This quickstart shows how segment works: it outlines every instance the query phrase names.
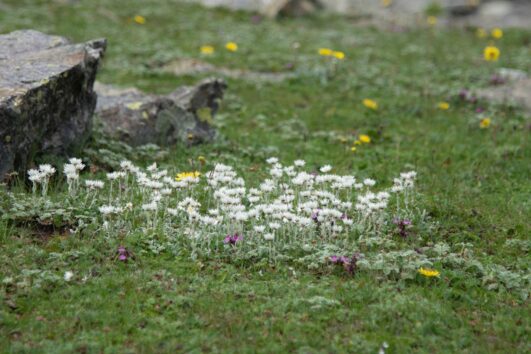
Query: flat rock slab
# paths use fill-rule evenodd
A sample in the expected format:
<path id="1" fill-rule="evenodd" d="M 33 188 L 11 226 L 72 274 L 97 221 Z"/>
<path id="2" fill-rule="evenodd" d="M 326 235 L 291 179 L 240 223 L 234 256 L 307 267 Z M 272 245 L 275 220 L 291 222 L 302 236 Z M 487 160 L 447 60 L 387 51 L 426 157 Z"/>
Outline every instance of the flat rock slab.
<path id="1" fill-rule="evenodd" d="M 482 89 L 477 91 L 477 96 L 490 101 L 506 104 L 512 104 L 520 106 L 529 113 L 531 113 L 531 78 L 519 76 L 521 77 L 510 77 L 506 78 L 507 82 L 504 84 Z"/>
<path id="2" fill-rule="evenodd" d="M 81 44 L 72 44 L 65 38 L 47 35 L 33 30 L 23 30 L 0 36 L 0 113 L 0 180 L 10 171 L 25 169 L 37 153 L 65 154 L 72 148 L 82 143 L 91 131 L 93 114 L 97 99 L 93 86 L 99 63 L 106 48 L 106 40 L 100 39 Z"/>
<path id="3" fill-rule="evenodd" d="M 161 69 L 166 72 L 172 73 L 177 76 L 190 75 L 205 74 L 205 73 L 218 75 L 226 78 L 243 79 L 252 81 L 275 82 L 280 82 L 287 79 L 293 78 L 295 74 L 288 72 L 263 72 L 228 68 L 224 67 L 218 67 L 203 61 L 196 59 L 182 58 L 173 60 L 163 65 Z"/>
<path id="4" fill-rule="evenodd" d="M 217 79 L 207 79 L 194 86 L 183 86 L 168 95 L 153 95 L 144 93 L 135 88 L 120 88 L 99 83 L 94 86 L 98 96 L 98 102 L 96 112 L 103 124 L 104 132 L 111 137 L 125 142 L 133 146 L 149 144 L 168 145 L 183 142 L 188 145 L 212 140 L 216 134 L 212 125 L 213 119 L 219 107 L 219 103 L 227 86 L 223 80 Z"/>

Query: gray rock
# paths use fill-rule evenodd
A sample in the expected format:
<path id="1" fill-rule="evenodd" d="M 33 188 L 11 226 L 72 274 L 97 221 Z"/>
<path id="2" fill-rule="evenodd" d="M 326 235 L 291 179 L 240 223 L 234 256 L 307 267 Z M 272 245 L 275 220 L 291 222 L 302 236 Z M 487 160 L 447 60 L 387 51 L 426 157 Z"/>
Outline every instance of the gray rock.
<path id="1" fill-rule="evenodd" d="M 508 104 L 512 104 L 520 106 L 528 112 L 531 113 L 531 79 L 526 77 L 525 79 L 521 77 L 502 85 L 486 88 L 478 90 L 477 95 L 478 97 L 499 103 Z"/>
<path id="2" fill-rule="evenodd" d="M 100 60 L 106 48 L 106 40 L 100 39 L 81 44 L 70 44 L 65 38 L 47 35 L 36 31 L 24 30 L 0 36 L 0 113 L 0 180 L 10 171 L 25 169 L 35 155 L 44 153 L 65 154 L 73 147 L 81 144 L 91 131 L 92 123 L 92 115 L 96 105 L 96 95 L 93 90 L 93 85 Z"/>
<path id="3" fill-rule="evenodd" d="M 274 17 L 282 13 L 297 16 L 303 15 L 314 11 L 319 3 L 319 0 L 188 0 L 194 2 L 198 2 L 207 7 L 225 7 L 234 10 L 254 11 L 268 17 Z"/>
<path id="4" fill-rule="evenodd" d="M 160 145 L 170 145 L 179 142 L 183 142 L 187 145 L 209 141 L 216 135 L 212 125 L 213 118 L 218 109 L 220 101 L 227 86 L 223 80 L 217 79 L 207 79 L 192 87 L 181 87 L 168 95 L 164 96 L 146 94 L 134 88 L 122 89 L 98 83 L 94 86 L 98 96 L 98 103 L 96 112 L 103 124 L 103 131 L 111 137 L 119 139 L 133 146 L 143 145 L 152 143 Z"/>

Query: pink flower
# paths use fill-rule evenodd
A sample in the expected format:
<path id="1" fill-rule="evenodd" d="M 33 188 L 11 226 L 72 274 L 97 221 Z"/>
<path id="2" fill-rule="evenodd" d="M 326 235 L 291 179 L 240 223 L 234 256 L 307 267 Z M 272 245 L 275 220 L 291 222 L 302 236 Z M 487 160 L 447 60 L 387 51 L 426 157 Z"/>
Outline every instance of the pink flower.
<path id="1" fill-rule="evenodd" d="M 235 245 L 235 244 L 243 239 L 243 236 L 238 235 L 238 233 L 237 233 L 233 235 L 227 235 L 224 239 L 224 243 L 226 244 Z"/>

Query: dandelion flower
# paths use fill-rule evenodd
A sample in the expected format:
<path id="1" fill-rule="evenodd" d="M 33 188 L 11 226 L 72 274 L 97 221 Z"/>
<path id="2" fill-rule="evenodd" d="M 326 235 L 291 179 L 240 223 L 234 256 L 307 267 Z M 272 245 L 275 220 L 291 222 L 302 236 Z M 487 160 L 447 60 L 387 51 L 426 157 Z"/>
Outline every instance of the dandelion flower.
<path id="1" fill-rule="evenodd" d="M 145 17 L 141 16 L 142 15 L 137 15 L 135 16 L 134 17 L 134 22 L 136 22 L 138 24 L 142 25 L 146 23 L 146 21 Z"/>
<path id="2" fill-rule="evenodd" d="M 426 277 L 438 277 L 440 274 L 440 272 L 436 270 L 432 269 L 425 268 L 421 267 L 418 271 L 420 274 Z"/>
<path id="3" fill-rule="evenodd" d="M 493 46 L 486 46 L 484 50 L 484 59 L 487 61 L 497 61 L 500 55 L 500 51 L 497 47 Z"/>
<path id="4" fill-rule="evenodd" d="M 362 102 L 364 106 L 368 108 L 373 110 L 377 110 L 378 109 L 378 105 L 377 102 L 371 99 L 364 99 Z"/>
<path id="5" fill-rule="evenodd" d="M 345 53 L 341 51 L 333 51 L 332 54 L 335 58 L 339 60 L 343 60 L 345 57 Z"/>
<path id="6" fill-rule="evenodd" d="M 433 16 L 428 16 L 426 20 L 426 21 L 430 26 L 434 26 L 436 25 L 438 21 L 437 17 Z"/>
<path id="7" fill-rule="evenodd" d="M 491 36 L 495 39 L 501 39 L 503 37 L 503 33 L 502 29 L 498 28 L 494 28 L 491 32 Z"/>
<path id="8" fill-rule="evenodd" d="M 354 146 L 352 146 L 351 149 L 352 152 L 356 152 L 357 148 Z"/>
<path id="9" fill-rule="evenodd" d="M 491 119 L 489 118 L 485 118 L 480 121 L 480 128 L 484 129 L 489 127 L 491 124 Z"/>
<path id="10" fill-rule="evenodd" d="M 448 110 L 450 107 L 449 103 L 445 102 L 439 102 L 438 104 L 438 108 L 441 110 Z"/>
<path id="11" fill-rule="evenodd" d="M 324 56 L 332 56 L 334 51 L 328 48 L 320 48 L 318 51 L 319 55 Z"/>
<path id="12" fill-rule="evenodd" d="M 365 143 L 367 144 L 371 142 L 371 138 L 367 135 L 365 134 L 363 134 L 359 136 L 359 140 L 361 143 Z"/>
<path id="13" fill-rule="evenodd" d="M 181 181 L 189 179 L 193 179 L 198 178 L 201 174 L 201 173 L 197 171 L 192 171 L 194 172 L 185 172 L 179 173 L 177 174 L 175 179 L 178 181 Z"/>
<path id="14" fill-rule="evenodd" d="M 208 55 L 210 55 L 214 53 L 215 51 L 214 47 L 209 45 L 203 45 L 205 46 L 201 46 L 200 49 L 201 54 Z"/>
<path id="15" fill-rule="evenodd" d="M 234 42 L 230 42 L 226 43 L 225 47 L 228 51 L 235 52 L 238 50 L 238 45 Z"/>

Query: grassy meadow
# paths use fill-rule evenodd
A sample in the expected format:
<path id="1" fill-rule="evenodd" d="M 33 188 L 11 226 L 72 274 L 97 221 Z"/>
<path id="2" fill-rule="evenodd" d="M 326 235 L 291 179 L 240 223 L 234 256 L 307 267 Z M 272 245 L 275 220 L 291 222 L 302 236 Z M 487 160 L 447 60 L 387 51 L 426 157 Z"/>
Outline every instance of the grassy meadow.
<path id="1" fill-rule="evenodd" d="M 368 263 L 352 272 L 330 264 L 325 243 L 319 240 L 305 257 L 306 248 L 286 247 L 278 258 L 225 244 L 213 253 L 201 253 L 179 240 L 186 225 L 152 225 L 141 217 L 117 222 L 112 231 L 100 225 L 105 221 L 84 190 L 72 198 L 62 174 L 62 159 L 36 161 L 53 163 L 57 170 L 45 198 L 32 195 L 30 183 L 20 178 L 0 187 L 0 352 L 5 353 L 455 353 L 524 353 L 530 351 L 529 270 L 530 161 L 530 113 L 515 105 L 475 99 L 474 91 L 488 87 L 499 67 L 531 72 L 531 31 L 504 28 L 503 38 L 479 38 L 475 29 L 452 29 L 426 26 L 413 29 L 389 29 L 361 24 L 359 19 L 318 14 L 302 18 L 261 19 L 248 13 L 209 9 L 177 1 L 153 0 L 82 0 L 76 1 L 0 0 L 0 33 L 30 28 L 67 37 L 77 42 L 103 37 L 108 38 L 108 49 L 98 79 L 102 82 L 163 94 L 217 73 L 193 73 L 177 76 L 164 69 L 178 59 L 196 59 L 221 68 L 240 70 L 241 75 L 226 78 L 229 87 L 214 121 L 220 132 L 214 143 L 196 146 L 132 148 L 107 139 L 97 131 L 89 146 L 76 154 L 87 166 L 80 179 L 102 179 L 125 158 L 144 168 L 154 162 L 171 173 L 196 170 L 205 176 L 218 162 L 232 166 L 250 187 L 269 177 L 267 159 L 274 156 L 286 165 L 303 158 L 310 173 L 330 164 L 336 174 L 376 180 L 379 185 L 391 186 L 399 172 L 417 171 L 415 200 L 406 237 L 398 235 L 390 213 L 377 237 L 361 229 L 351 232 L 345 254 L 364 253 Z M 417 258 L 409 265 L 405 251 L 428 256 L 440 276 L 426 278 L 416 272 Z M 500 49 L 499 61 L 486 61 L 482 53 L 489 44 Z M 318 54 L 323 47 L 344 53 L 343 59 Z M 128 248 L 127 262 L 119 259 L 118 246 Z M 214 47 L 212 54 L 200 53 L 205 44 Z M 226 50 L 227 42 L 237 43 L 238 51 Z M 364 106 L 364 99 L 375 101 L 376 109 Z M 368 135 L 370 142 L 360 142 L 360 135 Z"/>

